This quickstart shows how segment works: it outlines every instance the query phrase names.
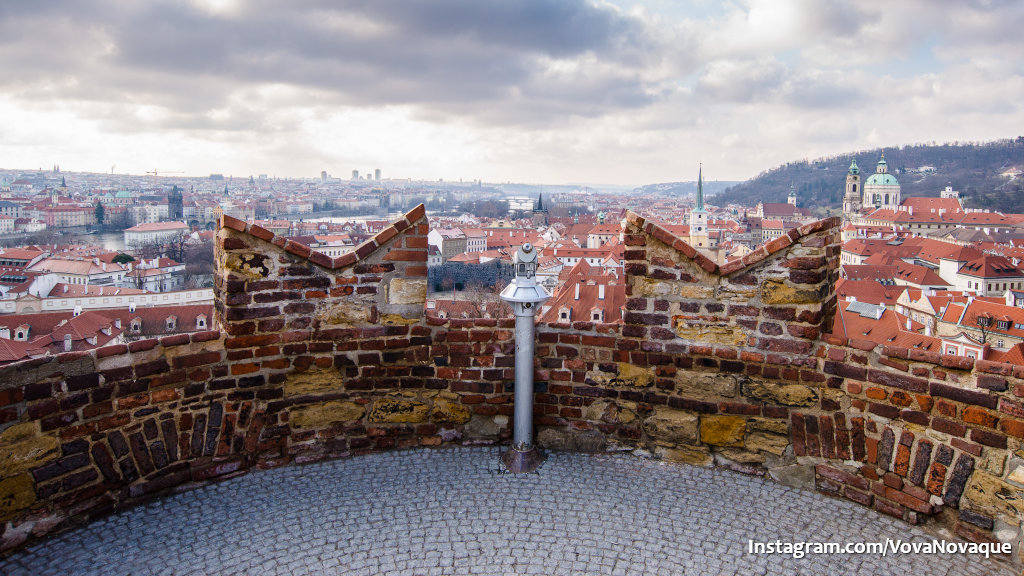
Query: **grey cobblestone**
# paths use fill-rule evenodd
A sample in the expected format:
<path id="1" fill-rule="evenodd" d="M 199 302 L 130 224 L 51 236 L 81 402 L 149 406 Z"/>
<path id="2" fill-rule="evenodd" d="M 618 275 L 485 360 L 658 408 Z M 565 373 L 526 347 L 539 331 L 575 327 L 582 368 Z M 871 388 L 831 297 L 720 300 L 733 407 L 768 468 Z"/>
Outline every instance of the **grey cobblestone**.
<path id="1" fill-rule="evenodd" d="M 0 561 L 0 575 L 67 575 L 388 574 L 413 576 L 463 574 L 761 575 L 772 574 L 946 574 L 989 575 L 1014 573 L 1006 563 L 960 555 L 926 556 L 811 555 L 799 560 L 779 555 L 747 555 L 747 540 L 875 542 L 887 539 L 931 540 L 925 532 L 849 503 L 727 471 L 659 463 L 626 455 L 552 454 L 537 475 L 513 476 L 498 471 L 498 448 L 455 448 L 390 453 L 258 472 L 172 496 L 112 516 L 36 544 Z"/>

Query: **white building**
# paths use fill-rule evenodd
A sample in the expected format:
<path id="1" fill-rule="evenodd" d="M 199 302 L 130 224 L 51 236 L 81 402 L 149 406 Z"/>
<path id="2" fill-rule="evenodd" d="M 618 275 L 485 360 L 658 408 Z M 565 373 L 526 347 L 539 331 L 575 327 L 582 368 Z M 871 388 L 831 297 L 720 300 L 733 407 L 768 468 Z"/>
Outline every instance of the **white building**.
<path id="1" fill-rule="evenodd" d="M 152 223 L 141 224 L 124 230 L 124 242 L 127 247 L 141 246 L 156 242 L 162 242 L 186 232 L 190 229 L 187 224 L 183 222 L 156 222 Z"/>

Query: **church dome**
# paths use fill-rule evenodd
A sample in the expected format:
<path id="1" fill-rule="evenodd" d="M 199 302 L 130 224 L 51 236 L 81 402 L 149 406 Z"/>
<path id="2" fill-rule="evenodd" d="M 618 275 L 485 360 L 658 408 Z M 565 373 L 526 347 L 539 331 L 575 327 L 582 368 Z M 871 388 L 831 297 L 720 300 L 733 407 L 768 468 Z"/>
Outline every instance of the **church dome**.
<path id="1" fill-rule="evenodd" d="M 877 173 L 870 176 L 865 182 L 865 186 L 899 186 L 897 179 L 892 174 L 886 173 Z"/>

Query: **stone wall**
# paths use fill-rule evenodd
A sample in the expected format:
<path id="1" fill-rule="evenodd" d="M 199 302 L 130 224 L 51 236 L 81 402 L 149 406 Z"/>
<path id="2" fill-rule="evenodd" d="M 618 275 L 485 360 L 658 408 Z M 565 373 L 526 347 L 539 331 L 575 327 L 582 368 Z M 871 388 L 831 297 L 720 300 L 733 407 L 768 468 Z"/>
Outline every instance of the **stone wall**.
<path id="1" fill-rule="evenodd" d="M 421 206 L 345 257 L 327 258 L 257 227 L 225 216 L 217 233 L 217 310 L 221 331 L 153 340 L 36 360 L 0 369 L 0 549 L 10 549 L 27 540 L 169 490 L 249 470 L 404 447 L 503 442 L 510 436 L 514 366 L 513 319 L 441 320 L 425 317 L 427 223 Z M 834 283 L 839 266 L 838 221 L 826 220 L 792 231 L 738 262 L 719 267 L 658 226 L 630 214 L 625 229 L 627 288 L 626 312 L 622 324 L 547 324 L 538 326 L 535 417 L 539 443 L 548 448 L 587 451 L 626 449 L 699 465 L 714 464 L 843 497 L 913 523 L 935 518 L 970 540 L 1018 540 L 1024 468 L 1024 372 L 1020 368 L 838 340 L 825 333 L 835 311 Z"/>

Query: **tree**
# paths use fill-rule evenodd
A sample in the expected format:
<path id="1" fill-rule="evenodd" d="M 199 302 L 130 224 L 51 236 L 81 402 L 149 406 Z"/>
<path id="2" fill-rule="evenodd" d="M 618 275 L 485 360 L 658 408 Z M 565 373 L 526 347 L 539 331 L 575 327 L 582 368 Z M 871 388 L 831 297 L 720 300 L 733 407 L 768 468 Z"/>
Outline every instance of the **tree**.
<path id="1" fill-rule="evenodd" d="M 191 236 L 186 232 L 168 238 L 164 246 L 164 254 L 169 258 L 178 262 L 184 263 L 186 254 L 187 244 Z"/>
<path id="2" fill-rule="evenodd" d="M 136 260 L 131 256 L 124 253 L 118 253 L 112 260 L 113 263 L 126 263 L 133 262 Z"/>
<path id="3" fill-rule="evenodd" d="M 214 248 L 212 239 L 196 244 L 189 244 L 186 248 L 184 261 L 185 267 L 185 283 L 187 288 L 199 288 L 211 286 L 214 272 Z"/>
<path id="4" fill-rule="evenodd" d="M 97 202 L 94 210 L 95 218 L 97 225 L 101 227 L 104 225 L 105 212 L 105 208 L 102 202 Z"/>

